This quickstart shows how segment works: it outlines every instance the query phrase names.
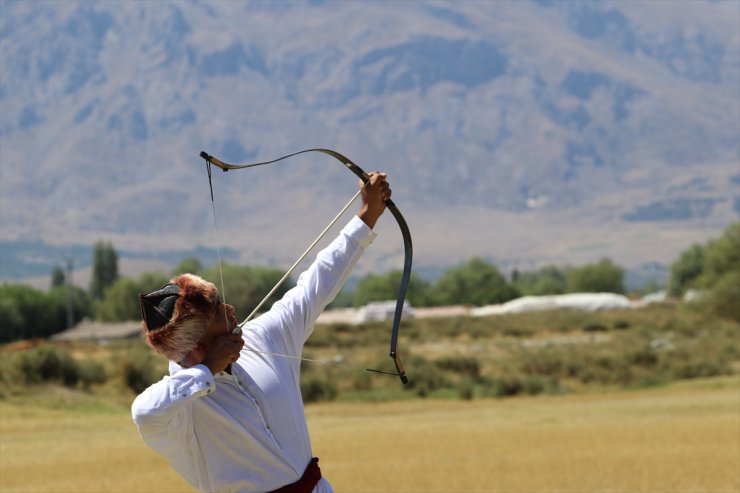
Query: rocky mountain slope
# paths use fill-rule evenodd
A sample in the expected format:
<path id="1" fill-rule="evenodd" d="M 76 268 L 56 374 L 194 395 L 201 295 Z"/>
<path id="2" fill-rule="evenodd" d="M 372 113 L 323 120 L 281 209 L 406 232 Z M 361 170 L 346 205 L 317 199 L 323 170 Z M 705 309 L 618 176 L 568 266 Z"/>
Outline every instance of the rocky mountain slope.
<path id="1" fill-rule="evenodd" d="M 672 261 L 681 249 L 714 235 L 740 215 L 740 4 L 734 1 L 702 2 L 472 2 L 1 2 L 0 151 L 0 222 L 3 244 L 35 239 L 50 245 L 89 245 L 101 237 L 140 255 L 216 247 L 208 185 L 201 149 L 231 162 L 269 159 L 311 146 L 336 149 L 367 168 L 389 172 L 396 202 L 413 230 L 418 265 L 445 266 L 479 255 L 508 267 L 528 268 L 547 262 L 576 264 L 607 256 L 625 265 Z M 356 179 L 340 165 L 322 156 L 302 156 L 275 166 L 213 175 L 221 245 L 238 251 L 242 262 L 287 265 L 297 256 L 355 190 Z M 389 214 L 379 228 L 381 236 L 359 269 L 384 270 L 401 267 L 401 240 Z"/>

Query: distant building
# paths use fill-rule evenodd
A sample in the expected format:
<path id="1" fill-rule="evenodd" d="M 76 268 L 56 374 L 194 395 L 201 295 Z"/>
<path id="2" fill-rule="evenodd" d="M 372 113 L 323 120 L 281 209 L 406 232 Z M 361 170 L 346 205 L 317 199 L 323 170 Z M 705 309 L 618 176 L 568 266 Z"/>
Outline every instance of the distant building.
<path id="1" fill-rule="evenodd" d="M 563 309 L 571 309 L 595 312 L 600 310 L 633 308 L 632 304 L 626 296 L 612 293 L 572 293 L 560 295 L 534 296 L 527 296 L 515 299 L 501 305 L 491 305 L 473 309 L 471 315 L 476 316 L 484 316 L 500 314 L 522 313 Z"/>
<path id="2" fill-rule="evenodd" d="M 56 334 L 51 337 L 51 340 L 58 341 L 89 341 L 106 342 L 115 339 L 139 337 L 141 330 L 141 321 L 133 321 L 110 323 L 102 323 L 85 319 L 75 326 L 68 330 Z"/>
<path id="3" fill-rule="evenodd" d="M 359 309 L 355 317 L 354 323 L 359 323 L 383 321 L 389 320 L 393 318 L 396 308 L 397 301 L 383 301 L 371 302 Z M 415 311 L 408 302 L 404 301 L 402 317 L 406 319 L 415 317 Z"/>

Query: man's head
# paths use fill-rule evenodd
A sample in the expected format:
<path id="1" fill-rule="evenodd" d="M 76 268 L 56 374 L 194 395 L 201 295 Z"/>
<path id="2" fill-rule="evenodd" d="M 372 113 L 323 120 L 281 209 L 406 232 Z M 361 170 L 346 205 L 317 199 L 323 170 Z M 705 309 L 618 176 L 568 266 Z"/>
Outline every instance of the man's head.
<path id="1" fill-rule="evenodd" d="M 167 285 L 151 293 L 140 295 L 140 302 L 143 320 L 142 327 L 143 334 L 148 344 L 158 352 L 174 362 L 183 362 L 198 347 L 209 343 L 216 329 L 226 331 L 230 324 L 228 318 L 233 318 L 233 307 L 227 306 L 229 314 L 225 314 L 224 306 L 219 302 L 217 289 L 214 284 L 192 274 L 184 274 L 175 278 Z"/>

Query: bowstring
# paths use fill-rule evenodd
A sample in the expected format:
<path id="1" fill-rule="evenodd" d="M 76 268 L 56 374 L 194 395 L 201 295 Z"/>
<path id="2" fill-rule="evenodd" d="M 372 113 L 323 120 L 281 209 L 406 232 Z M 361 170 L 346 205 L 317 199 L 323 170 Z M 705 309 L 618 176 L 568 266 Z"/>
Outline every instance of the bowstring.
<path id="1" fill-rule="evenodd" d="M 326 234 L 350 206 L 355 202 L 357 198 L 362 192 L 367 184 L 365 183 L 343 208 L 339 212 L 329 224 L 324 229 L 319 235 L 308 247 L 304 252 L 287 271 L 284 275 L 268 293 L 239 326 L 241 327 L 251 320 L 258 311 L 269 298 L 278 288 L 313 249 L 316 245 Z"/>
<path id="2" fill-rule="evenodd" d="M 360 366 L 342 363 L 328 359 L 317 359 L 300 356 L 287 355 L 285 354 L 254 349 L 245 342 L 243 349 L 251 352 L 281 357 L 291 359 L 310 362 L 316 364 L 354 370 L 362 370 L 396 377 L 399 374 L 386 371 L 360 367 Z"/>
<path id="3" fill-rule="evenodd" d="M 254 349 L 245 342 L 243 349 L 251 352 L 281 357 L 296 360 L 305 361 L 317 364 L 333 366 L 352 369 L 359 369 L 359 367 L 352 366 L 327 359 L 317 359 L 300 356 L 296 356 L 262 350 Z"/>
<path id="4" fill-rule="evenodd" d="M 246 319 L 236 327 L 235 332 L 241 332 L 243 326 L 256 314 L 259 309 L 288 277 L 297 266 L 308 254 L 358 197 L 369 182 L 365 182 L 360 189 L 327 226 L 294 264 L 263 299 Z M 206 164 L 212 207 L 212 213 L 214 224 L 214 228 L 217 246 L 217 255 L 221 287 L 222 302 L 224 305 L 224 316 L 227 317 L 226 306 L 226 298 L 220 252 L 220 241 L 219 232 L 216 215 L 215 202 L 212 181 L 212 170 L 210 161 L 206 160 Z M 281 357 L 324 365 L 353 369 L 361 369 L 361 367 L 344 364 L 329 360 L 308 358 L 301 356 L 295 356 L 255 349 L 248 345 L 245 342 L 244 349 L 256 353 Z M 365 368 L 366 371 L 376 371 L 379 373 L 389 373 Z"/>
<path id="5" fill-rule="evenodd" d="M 227 331 L 228 329 L 228 320 L 226 304 L 226 297 L 220 250 L 220 243 L 219 231 L 216 216 L 216 212 L 214 195 L 212 181 L 212 171 L 210 162 L 206 160 L 207 164 L 207 173 L 209 182 L 209 186 L 211 198 L 214 227 L 217 252 L 217 256 L 221 287 L 221 298 L 224 311 L 224 319 L 226 322 Z"/>

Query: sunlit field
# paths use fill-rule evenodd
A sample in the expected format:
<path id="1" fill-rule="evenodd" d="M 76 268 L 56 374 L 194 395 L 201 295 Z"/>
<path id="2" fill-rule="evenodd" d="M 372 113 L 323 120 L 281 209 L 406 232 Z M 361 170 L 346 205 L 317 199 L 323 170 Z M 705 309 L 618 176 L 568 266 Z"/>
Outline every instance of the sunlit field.
<path id="1" fill-rule="evenodd" d="M 582 395 L 523 397 L 461 401 L 423 399 L 385 403 L 330 403 L 309 405 L 307 411 L 315 452 L 320 458 L 322 471 L 338 492 L 606 492 L 734 493 L 740 491 L 740 380 L 735 376 L 675 383 L 663 388 Z M 164 460 L 144 446 L 131 421 L 125 405 L 50 386 L 36 394 L 0 400 L 0 492 L 20 492 L 188 492 L 193 490 L 174 474 Z"/>

